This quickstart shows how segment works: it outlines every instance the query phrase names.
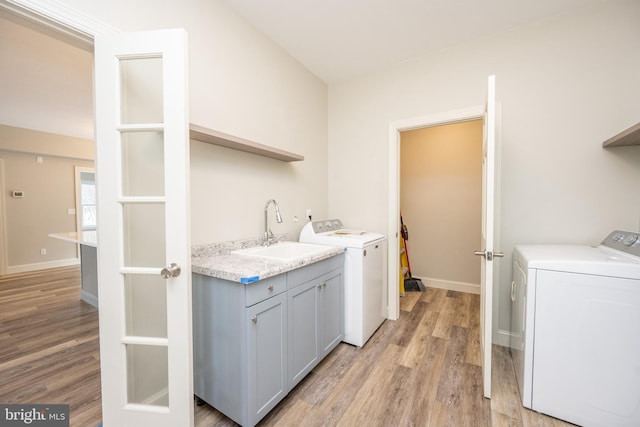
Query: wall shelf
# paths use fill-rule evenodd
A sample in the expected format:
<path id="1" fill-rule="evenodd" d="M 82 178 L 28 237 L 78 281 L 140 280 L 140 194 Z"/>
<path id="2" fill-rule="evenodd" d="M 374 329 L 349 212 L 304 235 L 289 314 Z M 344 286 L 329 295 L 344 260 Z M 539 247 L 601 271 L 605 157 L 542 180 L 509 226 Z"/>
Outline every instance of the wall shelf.
<path id="1" fill-rule="evenodd" d="M 640 123 L 637 124 L 612 137 L 607 140 L 603 142 L 603 147 L 608 148 L 606 147 L 625 146 L 640 145 Z"/>
<path id="2" fill-rule="evenodd" d="M 251 141 L 190 123 L 190 138 L 199 141 L 219 146 L 241 151 L 259 155 L 287 162 L 304 161 L 304 156 Z"/>

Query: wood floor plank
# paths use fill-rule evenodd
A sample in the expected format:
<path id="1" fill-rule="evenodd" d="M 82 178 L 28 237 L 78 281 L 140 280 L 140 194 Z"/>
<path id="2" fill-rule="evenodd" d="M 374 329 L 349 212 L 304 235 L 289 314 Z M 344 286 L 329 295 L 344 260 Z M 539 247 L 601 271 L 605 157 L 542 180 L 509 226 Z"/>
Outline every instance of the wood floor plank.
<path id="1" fill-rule="evenodd" d="M 455 314 L 455 310 L 457 305 L 457 300 L 446 296 L 438 301 L 442 301 L 440 310 L 440 314 L 434 329 L 433 335 L 440 338 L 449 339 L 450 331 L 453 326 L 453 322 Z"/>
<path id="2" fill-rule="evenodd" d="M 347 426 L 366 425 L 367 420 L 377 419 L 376 412 L 378 406 L 386 407 L 389 398 L 390 384 L 396 371 L 397 364 L 395 363 L 403 349 L 396 345 L 392 344 L 387 346 L 380 359 L 373 367 L 365 382 L 361 386 L 345 413 L 339 420 L 337 426 Z"/>
<path id="3" fill-rule="evenodd" d="M 419 365 L 428 349 L 427 341 L 431 338 L 435 325 L 439 316 L 439 313 L 433 310 L 428 309 L 429 305 L 425 303 L 420 302 L 420 304 L 425 304 L 424 314 L 420 320 L 419 324 L 415 328 L 414 332 L 408 344 L 402 354 L 398 362 L 400 364 L 410 368 L 414 368 Z"/>
<path id="4" fill-rule="evenodd" d="M 445 360 L 442 368 L 437 396 L 436 399 L 446 406 L 460 407 L 460 402 L 461 394 L 465 385 L 465 365 L 464 361 L 466 352 L 467 330 L 459 327 L 452 326 L 445 355 Z"/>
<path id="5" fill-rule="evenodd" d="M 418 301 L 422 298 L 422 292 L 412 291 L 407 291 L 402 298 L 400 298 L 400 311 L 410 312 Z"/>
<path id="6" fill-rule="evenodd" d="M 492 395 L 496 398 L 492 399 L 491 406 L 492 411 L 520 421 L 521 423 L 521 415 L 520 410 L 521 406 L 518 386 L 516 381 L 511 358 L 507 348 L 499 346 L 494 346 L 492 355 L 494 368 L 492 378 Z"/>
<path id="7" fill-rule="evenodd" d="M 468 328 L 470 327 L 470 325 L 472 314 L 470 311 L 471 300 L 473 296 L 472 294 L 458 292 L 458 295 L 456 299 L 456 305 L 454 310 L 453 325 Z"/>
<path id="8" fill-rule="evenodd" d="M 398 414 L 398 425 L 405 426 L 436 425 L 436 423 L 443 405 L 436 398 L 441 373 L 448 341 L 437 337 L 429 337 L 425 342 L 426 349 L 421 360 L 419 365 L 415 368 L 415 374 L 410 393 L 404 398 L 409 400 L 409 404 L 402 413 Z"/>
<path id="9" fill-rule="evenodd" d="M 469 294 L 469 304 L 468 309 L 470 314 L 469 317 L 469 326 L 468 345 L 465 360 L 465 362 L 478 366 L 482 366 L 480 335 L 480 295 L 473 295 Z"/>

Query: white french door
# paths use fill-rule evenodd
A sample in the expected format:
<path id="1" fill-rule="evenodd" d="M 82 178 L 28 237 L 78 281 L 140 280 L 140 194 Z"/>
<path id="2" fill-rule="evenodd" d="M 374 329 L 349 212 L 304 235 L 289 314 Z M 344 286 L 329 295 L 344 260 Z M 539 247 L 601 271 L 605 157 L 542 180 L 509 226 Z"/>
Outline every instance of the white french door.
<path id="1" fill-rule="evenodd" d="M 483 393 L 486 398 L 491 398 L 491 370 L 493 298 L 493 262 L 495 258 L 504 256 L 501 252 L 496 252 L 494 245 L 495 189 L 496 124 L 495 76 L 491 75 L 488 79 L 487 98 L 484 119 L 482 182 L 483 199 L 482 204 L 482 231 L 481 244 L 482 250 L 476 251 L 476 255 L 482 256 L 481 269 L 480 335 L 482 356 L 483 382 Z"/>
<path id="2" fill-rule="evenodd" d="M 98 211 L 98 267 L 103 419 L 104 427 L 146 426 L 169 427 L 193 425 L 190 231 L 189 226 L 189 155 L 187 81 L 187 35 L 182 29 L 101 35 L 95 37 L 96 156 Z"/>

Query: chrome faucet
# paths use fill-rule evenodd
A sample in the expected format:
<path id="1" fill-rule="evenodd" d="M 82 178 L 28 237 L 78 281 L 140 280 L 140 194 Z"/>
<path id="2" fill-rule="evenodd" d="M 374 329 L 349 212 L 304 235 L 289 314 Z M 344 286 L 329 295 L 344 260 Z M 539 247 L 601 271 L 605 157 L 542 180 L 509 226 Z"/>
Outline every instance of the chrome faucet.
<path id="1" fill-rule="evenodd" d="M 274 199 L 271 199 L 266 202 L 264 210 L 264 238 L 265 238 L 264 242 L 264 246 L 270 246 L 270 240 L 275 237 L 268 227 L 268 208 L 271 203 L 273 203 L 275 210 L 276 220 L 278 223 L 282 223 L 282 218 L 280 212 L 279 207 L 277 203 Z"/>

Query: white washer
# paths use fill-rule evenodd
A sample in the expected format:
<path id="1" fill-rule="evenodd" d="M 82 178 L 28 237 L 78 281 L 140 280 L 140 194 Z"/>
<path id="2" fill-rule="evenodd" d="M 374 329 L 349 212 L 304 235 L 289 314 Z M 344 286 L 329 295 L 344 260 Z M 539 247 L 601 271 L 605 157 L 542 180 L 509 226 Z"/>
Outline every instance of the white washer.
<path id="1" fill-rule="evenodd" d="M 640 233 L 615 230 L 598 247 L 559 245 L 529 245 L 516 247 L 514 253 L 512 292 L 511 348 L 520 394 L 525 407 L 583 426 L 640 426 Z"/>
<path id="2" fill-rule="evenodd" d="M 303 242 L 345 247 L 344 285 L 345 293 L 345 336 L 343 341 L 360 347 L 364 345 L 386 318 L 387 293 L 387 240 L 385 235 L 359 230 L 345 229 L 339 219 L 308 222 L 302 229 L 299 241 Z"/>

